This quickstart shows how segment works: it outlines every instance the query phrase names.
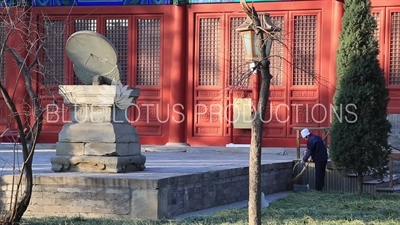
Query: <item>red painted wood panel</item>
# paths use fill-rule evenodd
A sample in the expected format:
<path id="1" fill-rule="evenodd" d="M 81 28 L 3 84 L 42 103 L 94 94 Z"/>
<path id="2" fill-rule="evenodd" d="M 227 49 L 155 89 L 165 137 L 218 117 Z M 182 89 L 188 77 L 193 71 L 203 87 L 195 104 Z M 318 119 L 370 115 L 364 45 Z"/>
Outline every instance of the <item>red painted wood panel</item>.
<path id="1" fill-rule="evenodd" d="M 322 25 L 331 20 L 330 5 L 326 2 L 313 2 L 313 4 L 301 4 L 297 2 L 281 3 L 268 3 L 268 10 L 265 5 L 254 3 L 259 12 L 268 11 L 272 17 L 283 17 L 284 34 L 282 40 L 286 46 L 282 56 L 288 61 L 280 68 L 283 72 L 282 84 L 271 86 L 270 103 L 267 109 L 263 142 L 264 146 L 281 146 L 294 145 L 294 140 L 291 128 L 295 126 L 306 125 L 310 126 L 312 119 L 310 114 L 307 122 L 305 109 L 298 107 L 297 113 L 290 104 L 303 104 L 308 103 L 311 112 L 314 105 L 314 120 L 319 123 L 313 123 L 314 126 L 325 126 L 330 122 L 327 118 L 329 113 L 319 108 L 328 109 L 331 97 L 328 88 L 321 88 L 322 84 L 328 86 L 331 74 L 328 66 L 323 68 L 322 64 L 329 64 L 330 60 L 329 54 L 330 50 L 330 45 L 322 45 L 321 38 L 329 41 L 331 33 L 329 25 Z M 218 78 L 225 81 L 224 85 L 210 86 L 198 86 L 200 59 L 200 47 L 199 40 L 201 36 L 199 18 L 218 18 L 221 22 L 221 33 L 224 37 L 222 45 L 227 46 L 231 45 L 232 28 L 230 24 L 231 18 L 245 15 L 236 12 L 241 10 L 237 5 L 229 4 L 222 4 L 226 14 L 222 14 L 210 5 L 193 5 L 189 10 L 189 26 L 194 31 L 189 33 L 189 46 L 194 48 L 189 49 L 189 79 L 188 87 L 193 97 L 188 99 L 188 128 L 191 132 L 187 142 L 193 145 L 206 145 L 216 143 L 223 145 L 230 143 L 231 125 L 225 120 L 215 127 L 216 121 L 220 121 L 219 117 L 224 116 L 210 110 L 210 106 L 202 108 L 209 110 L 208 114 L 204 113 L 203 120 L 199 120 L 196 108 L 199 102 L 205 105 L 215 104 L 224 107 L 230 104 L 229 92 L 230 86 L 229 82 L 232 71 L 230 55 L 229 47 L 225 47 L 221 71 Z M 317 80 L 312 86 L 293 85 L 292 45 L 294 24 L 294 17 L 302 15 L 315 15 L 316 19 L 315 68 Z M 250 143 L 250 130 L 233 129 L 233 143 Z M 251 86 L 241 86 L 240 90 L 246 91 L 251 95 Z M 226 101 L 220 102 L 221 96 Z M 201 133 L 199 133 L 199 127 L 203 128 Z"/>
<path id="2" fill-rule="evenodd" d="M 388 113 L 393 113 L 400 114 L 400 62 L 400 40 L 400 5 L 398 2 L 398 7 L 386 7 L 385 24 L 386 24 L 384 43 L 385 61 L 384 66 L 385 76 L 387 80 L 389 91 L 390 102 L 388 106 Z"/>
<path id="3" fill-rule="evenodd" d="M 39 138 L 38 142 L 56 142 L 58 139 L 58 134 L 61 130 L 62 126 L 70 120 L 69 111 L 68 107 L 63 104 L 63 100 L 58 91 L 58 85 L 69 83 L 69 77 L 65 75 L 71 71 L 68 65 L 69 61 L 65 51 L 65 43 L 68 37 L 71 33 L 70 21 L 67 16 L 52 16 L 44 17 L 40 15 L 37 16 L 39 34 L 43 34 L 47 28 L 48 29 L 49 35 L 44 36 L 45 46 L 46 51 L 42 51 L 40 62 L 42 66 L 41 72 L 35 74 L 38 81 L 37 86 L 38 96 L 40 96 L 40 103 L 42 108 L 46 109 L 44 115 L 44 119 L 42 127 L 42 132 Z M 34 118 L 31 118 L 30 124 L 34 124 Z"/>
<path id="4" fill-rule="evenodd" d="M 145 137 L 150 138 L 159 144 L 165 142 L 167 137 L 163 137 L 163 129 L 167 120 L 164 109 L 169 104 L 164 104 L 162 87 L 164 83 L 163 78 L 164 59 L 162 50 L 164 46 L 164 35 L 163 30 L 165 26 L 164 16 L 160 15 L 151 16 L 147 15 L 144 16 L 133 16 L 133 47 L 132 52 L 137 53 L 132 55 L 133 75 L 130 81 L 132 86 L 140 88 L 140 96 L 137 101 L 138 108 L 132 107 L 133 112 L 131 117 L 134 125 L 138 131 L 141 137 L 141 142 Z M 145 49 L 154 48 L 153 54 L 149 54 Z M 153 42 L 147 42 L 151 39 L 158 39 Z M 152 72 L 153 68 L 157 71 Z M 158 140 L 154 139 L 159 136 Z M 156 45 L 152 47 L 152 43 Z"/>
<path id="5" fill-rule="evenodd" d="M 171 53 L 165 44 L 170 42 L 172 38 L 169 26 L 170 20 L 164 20 L 172 17 L 170 6 L 153 6 L 150 14 L 149 7 L 133 6 L 117 6 L 115 7 L 104 7 L 94 8 L 90 7 L 68 8 L 63 7 L 41 8 L 34 8 L 33 12 L 39 16 L 49 15 L 50 20 L 56 20 L 63 17 L 66 22 L 66 38 L 76 31 L 73 24 L 80 19 L 80 30 L 87 29 L 92 30 L 94 20 L 96 26 L 94 30 L 110 38 L 119 50 L 119 62 L 123 64 L 121 74 L 123 78 L 123 83 L 140 88 L 141 92 L 138 101 L 138 107 L 132 107 L 129 118 L 132 124 L 137 128 L 142 144 L 164 144 L 168 139 L 168 123 L 164 123 L 168 116 L 168 112 L 164 110 L 168 103 L 169 89 L 162 90 L 163 85 L 167 84 L 173 70 L 168 67 L 169 57 L 164 56 Z M 67 108 L 63 107 L 63 101 L 56 92 L 57 104 L 49 113 L 47 121 L 43 125 L 43 131 L 40 142 L 56 142 L 61 127 L 68 121 L 69 113 Z M 77 80 L 74 76 L 72 65 L 64 50 L 65 60 L 65 84 L 76 84 Z M 46 92 L 47 88 L 57 91 L 57 85 L 50 85 L 44 86 L 39 84 L 39 92 L 43 95 L 42 104 L 47 105 L 53 105 L 53 97 Z M 119 38 L 117 34 L 107 34 L 108 29 L 112 32 L 118 32 L 127 36 Z M 62 113 L 67 119 L 59 119 L 56 123 L 54 117 L 60 116 Z M 157 47 L 152 45 L 156 42 L 145 44 L 158 37 Z M 117 26 L 110 23 L 118 23 L 118 30 L 111 30 L 110 26 Z M 60 44 L 61 48 L 65 43 Z M 122 26 L 127 26 L 127 30 Z"/>
<path id="6" fill-rule="evenodd" d="M 233 78 L 241 70 L 249 68 L 237 58 L 242 54 L 234 28 L 243 14 L 239 3 L 229 4 L 193 4 L 182 10 L 177 10 L 176 6 L 125 6 L 103 7 L 35 7 L 32 11 L 40 21 L 42 15 L 48 16 L 52 20 L 65 20 L 65 39 L 75 31 L 74 24 L 76 20 L 95 20 L 97 32 L 106 35 L 106 20 L 128 20 L 128 33 L 126 39 L 126 49 L 122 49 L 122 57 L 125 62 L 126 84 L 141 88 L 141 95 L 138 100 L 138 107 L 131 107 L 130 118 L 132 124 L 137 127 L 142 144 L 164 144 L 171 140 L 183 140 L 192 145 L 224 145 L 230 142 L 232 131 L 234 143 L 250 143 L 250 130 L 231 129 L 229 105 L 232 104 L 229 90 L 233 88 L 235 97 L 253 97 L 251 82 L 238 88 L 233 87 Z M 335 91 L 336 73 L 336 54 L 338 33 L 340 26 L 341 2 L 325 1 L 298 1 L 254 3 L 254 7 L 260 12 L 269 12 L 275 21 L 282 21 L 280 25 L 284 28 L 281 39 L 285 46 L 283 50 L 273 49 L 271 55 L 283 55 L 283 63 L 271 56 L 272 74 L 277 82 L 271 87 L 270 102 L 267 111 L 264 133 L 263 145 L 281 147 L 296 146 L 292 126 L 329 126 L 332 99 Z M 381 51 L 379 59 L 389 83 L 389 71 L 394 62 L 390 58 L 390 51 L 394 51 L 390 45 L 393 24 L 391 15 L 400 11 L 400 4 L 395 0 L 372 0 L 373 14 L 378 19 L 379 29 L 376 33 Z M 43 131 L 40 142 L 56 142 L 59 131 L 64 123 L 68 121 L 69 113 L 63 105 L 55 83 L 45 85 L 40 82 L 37 87 L 41 95 L 42 105 L 52 105 L 54 99 L 49 93 L 49 89 L 53 91 L 57 100 L 58 116 L 65 116 L 64 121 L 53 122 L 55 113 L 46 116 L 48 121 L 43 124 Z M 388 85 L 391 99 L 388 110 L 389 113 L 400 113 L 400 85 Z M 310 85 L 299 80 L 298 86 L 292 75 L 303 73 L 294 67 L 312 68 L 316 81 Z M 63 59 L 65 84 L 74 84 L 72 64 L 64 53 Z M 185 120 L 185 127 L 175 125 L 171 119 L 178 114 L 174 111 L 177 103 L 182 103 Z M 143 43 L 139 38 L 157 39 L 156 45 L 160 50 L 142 51 L 153 48 L 151 44 Z M 303 57 L 307 62 L 294 66 L 293 54 L 307 54 Z M 304 36 L 308 35 L 306 29 L 315 28 L 315 44 L 310 43 L 311 39 Z M 7 64 L 7 77 L 14 73 L 15 66 Z M 187 37 L 187 43 L 174 41 L 176 37 Z M 113 36 L 119 46 L 123 46 L 125 42 L 117 37 Z M 152 29 L 141 26 L 149 22 Z M 184 22 L 174 20 L 181 17 L 186 18 Z M 314 18 L 315 26 L 307 27 Z M 181 32 L 178 28 L 180 22 L 184 27 Z M 295 42 L 294 36 L 301 42 Z M 151 63 L 156 69 L 150 68 Z M 309 55 L 315 54 L 315 59 Z M 314 49 L 311 53 L 308 48 Z M 154 24 L 160 21 L 159 25 Z"/>

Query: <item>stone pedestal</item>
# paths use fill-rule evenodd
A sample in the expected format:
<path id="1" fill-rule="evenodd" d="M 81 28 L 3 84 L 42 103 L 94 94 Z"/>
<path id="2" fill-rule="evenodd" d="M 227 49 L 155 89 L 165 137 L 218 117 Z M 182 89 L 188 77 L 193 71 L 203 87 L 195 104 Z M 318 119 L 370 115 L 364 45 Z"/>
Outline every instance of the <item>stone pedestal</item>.
<path id="1" fill-rule="evenodd" d="M 127 112 L 129 106 L 134 104 L 135 100 L 139 97 L 139 89 L 135 88 L 127 88 L 116 85 L 64 85 L 59 87 L 59 93 L 64 99 L 64 103 L 68 105 L 70 110 L 70 123 L 64 125 L 59 135 L 58 141 L 56 145 L 56 156 L 51 158 L 52 170 L 56 172 L 62 172 L 66 171 L 75 172 L 123 173 L 141 170 L 145 169 L 145 156 L 141 155 L 141 146 L 139 142 L 139 136 L 135 128 L 128 123 Z"/>

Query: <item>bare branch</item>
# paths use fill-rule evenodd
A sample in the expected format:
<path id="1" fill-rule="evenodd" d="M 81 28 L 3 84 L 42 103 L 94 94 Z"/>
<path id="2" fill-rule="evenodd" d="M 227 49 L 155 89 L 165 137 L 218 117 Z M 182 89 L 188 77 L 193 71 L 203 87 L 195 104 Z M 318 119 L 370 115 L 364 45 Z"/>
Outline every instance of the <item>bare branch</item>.
<path id="1" fill-rule="evenodd" d="M 11 92 L 15 94 L 22 75 L 24 83 L 25 90 L 31 101 L 29 105 L 28 110 L 34 111 L 33 115 L 35 118 L 33 126 L 29 128 L 25 128 L 21 118 L 24 116 L 31 116 L 28 111 L 18 112 L 16 107 L 15 102 L 8 92 L 6 87 L 0 81 L 0 91 L 17 125 L 18 133 L 18 137 L 21 143 L 24 162 L 23 162 L 19 176 L 19 179 L 15 181 L 16 190 L 15 194 L 11 194 L 11 202 L 9 212 L 5 215 L 4 220 L 0 222 L 4 224 L 14 224 L 19 223 L 30 202 L 32 191 L 33 182 L 32 165 L 32 160 L 38 137 L 42 129 L 43 117 L 45 110 L 41 109 L 38 96 L 33 86 L 32 73 L 37 65 L 40 64 L 39 60 L 41 52 L 44 48 L 41 36 L 35 28 L 35 23 L 29 9 L 24 7 L 18 8 L 14 8 L 16 13 L 10 11 L 10 7 L 5 7 L 5 14 L 2 22 L 7 26 L 8 34 L 4 39 L 0 51 L 0 55 L 4 56 L 5 52 L 10 53 L 11 57 L 18 67 L 19 70 L 15 85 Z M 18 45 L 7 45 L 7 42 L 13 33 L 13 38 L 19 38 L 23 41 Z M 22 195 L 19 198 L 20 189 L 22 189 L 22 182 L 24 179 L 26 184 Z M 32 62 L 28 65 L 28 59 L 33 56 Z M 25 96 L 21 96 L 22 100 L 23 105 Z M 28 145 L 28 137 L 31 141 Z"/>
<path id="2" fill-rule="evenodd" d="M 240 0 L 240 5 L 241 5 L 244 12 L 250 17 L 252 16 L 252 11 L 253 11 L 248 5 L 246 1 L 247 0 Z"/>
<path id="3" fill-rule="evenodd" d="M 27 68 L 29 71 L 37 64 L 39 57 L 41 51 L 44 45 L 44 42 L 42 42 L 38 48 L 35 54 L 35 57 L 32 62 L 31 65 L 30 64 Z"/>

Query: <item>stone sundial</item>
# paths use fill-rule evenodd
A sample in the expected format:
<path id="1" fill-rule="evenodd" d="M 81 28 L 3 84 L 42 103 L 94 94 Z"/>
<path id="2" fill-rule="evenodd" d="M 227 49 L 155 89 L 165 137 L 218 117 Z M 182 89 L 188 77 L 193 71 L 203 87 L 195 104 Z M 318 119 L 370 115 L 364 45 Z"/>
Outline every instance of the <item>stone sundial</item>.
<path id="1" fill-rule="evenodd" d="M 66 51 L 69 58 L 72 61 L 75 74 L 84 85 L 99 84 L 114 84 L 120 82 L 120 75 L 117 62 L 117 51 L 113 44 L 105 37 L 97 32 L 89 31 L 77 31 L 68 38 L 66 45 Z"/>
<path id="2" fill-rule="evenodd" d="M 56 146 L 56 155 L 51 158 L 52 170 L 56 172 L 87 172 L 110 173 L 121 173 L 144 170 L 145 168 L 146 157 L 141 154 L 141 146 L 136 128 L 129 123 L 127 110 L 133 105 L 140 94 L 140 89 L 121 85 L 117 59 L 117 53 L 113 44 L 105 37 L 93 31 L 79 31 L 69 37 L 66 44 L 66 52 L 73 64 L 76 75 L 84 85 L 59 85 L 59 93 L 70 110 L 70 122 L 65 124 L 59 134 Z"/>

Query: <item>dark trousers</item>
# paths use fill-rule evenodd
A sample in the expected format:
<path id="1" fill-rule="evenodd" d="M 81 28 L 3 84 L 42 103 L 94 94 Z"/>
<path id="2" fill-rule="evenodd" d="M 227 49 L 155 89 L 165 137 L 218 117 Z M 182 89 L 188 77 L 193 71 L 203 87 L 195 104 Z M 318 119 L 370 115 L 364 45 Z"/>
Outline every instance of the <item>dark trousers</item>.
<path id="1" fill-rule="evenodd" d="M 327 160 L 322 161 L 316 162 L 315 163 L 315 189 L 318 191 L 322 191 L 322 190 L 324 186 L 325 174 L 327 162 Z"/>

